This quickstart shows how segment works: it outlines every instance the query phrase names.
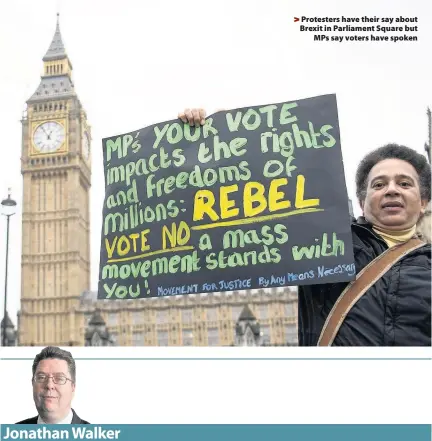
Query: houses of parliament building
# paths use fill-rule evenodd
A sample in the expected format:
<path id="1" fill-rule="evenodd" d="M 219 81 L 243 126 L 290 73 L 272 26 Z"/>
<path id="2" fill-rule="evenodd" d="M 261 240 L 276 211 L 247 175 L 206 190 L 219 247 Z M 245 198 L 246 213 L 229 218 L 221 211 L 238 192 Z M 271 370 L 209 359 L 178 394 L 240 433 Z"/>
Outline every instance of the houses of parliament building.
<path id="1" fill-rule="evenodd" d="M 220 345 L 297 345 L 297 294 L 295 288 L 284 288 L 224 293 L 199 294 L 161 298 L 110 301 L 97 299 L 96 293 L 90 291 L 90 237 L 89 194 L 91 183 L 91 127 L 74 85 L 72 63 L 65 51 L 58 18 L 54 37 L 43 59 L 43 69 L 39 86 L 27 101 L 27 111 L 22 120 L 21 169 L 23 180 L 21 281 L 21 308 L 18 314 L 16 338 L 10 344 L 42 346 L 52 345 L 61 346 L 108 345 L 134 346 L 149 345 L 193 345 L 197 346 Z M 8 318 L 7 327 L 14 326 Z"/>

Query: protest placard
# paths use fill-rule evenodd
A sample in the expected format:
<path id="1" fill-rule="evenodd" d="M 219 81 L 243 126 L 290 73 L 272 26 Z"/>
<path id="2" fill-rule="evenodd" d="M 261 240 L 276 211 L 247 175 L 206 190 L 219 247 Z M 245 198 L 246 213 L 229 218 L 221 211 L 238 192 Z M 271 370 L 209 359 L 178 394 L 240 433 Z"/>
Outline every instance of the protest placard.
<path id="1" fill-rule="evenodd" d="M 177 120 L 167 121 L 126 134 L 103 139 L 103 146 L 106 192 L 104 200 L 98 299 L 127 299 L 304 284 L 329 283 L 352 280 L 355 275 L 347 196 L 341 151 L 336 100 L 336 95 L 325 95 L 307 99 L 219 112 L 207 118 L 204 126 L 192 127 Z"/>

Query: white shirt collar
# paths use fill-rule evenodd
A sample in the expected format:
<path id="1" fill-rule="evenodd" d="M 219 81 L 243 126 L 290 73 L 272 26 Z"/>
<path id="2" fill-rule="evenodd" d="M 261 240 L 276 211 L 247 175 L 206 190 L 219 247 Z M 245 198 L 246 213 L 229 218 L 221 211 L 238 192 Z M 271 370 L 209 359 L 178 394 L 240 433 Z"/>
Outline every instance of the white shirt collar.
<path id="1" fill-rule="evenodd" d="M 72 424 L 73 414 L 72 410 L 70 410 L 67 416 L 62 420 L 54 424 Z M 37 424 L 49 424 L 42 419 L 40 415 L 38 417 Z"/>

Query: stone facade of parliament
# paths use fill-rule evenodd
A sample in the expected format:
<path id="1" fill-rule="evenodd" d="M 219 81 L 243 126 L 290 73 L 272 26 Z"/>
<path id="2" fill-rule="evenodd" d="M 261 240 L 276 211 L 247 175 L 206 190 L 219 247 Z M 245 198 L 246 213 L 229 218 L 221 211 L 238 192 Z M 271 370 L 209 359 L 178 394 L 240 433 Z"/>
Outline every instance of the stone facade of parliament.
<path id="1" fill-rule="evenodd" d="M 252 344 L 295 345 L 297 341 L 297 296 L 294 288 L 182 296 L 124 301 L 97 301 L 95 292 L 90 292 L 90 254 L 89 192 L 91 181 L 91 129 L 84 109 L 75 90 L 72 75 L 72 64 L 65 50 L 58 21 L 54 37 L 43 59 L 43 70 L 39 86 L 27 102 L 27 111 L 22 120 L 22 144 L 21 165 L 23 184 L 21 311 L 18 315 L 18 344 L 23 346 L 68 345 L 196 345 L 238 345 L 242 336 L 247 337 L 249 331 L 255 340 Z"/>
<path id="2" fill-rule="evenodd" d="M 124 346 L 224 346 L 238 345 L 238 322 L 245 309 L 249 311 L 248 323 L 257 326 L 257 345 L 297 345 L 297 294 L 295 289 L 279 288 L 269 290 L 254 290 L 230 293 L 198 294 L 171 297 L 121 301 L 95 301 L 96 293 L 90 292 L 83 295 L 79 311 L 85 317 L 79 332 L 81 341 L 86 340 L 87 345 L 97 345 L 91 341 L 93 334 L 98 334 L 98 345 L 109 345 L 109 341 L 103 342 L 103 334 L 106 326 L 113 344 Z M 96 314 L 101 314 L 104 323 L 100 322 L 101 332 L 94 332 L 89 325 Z"/>

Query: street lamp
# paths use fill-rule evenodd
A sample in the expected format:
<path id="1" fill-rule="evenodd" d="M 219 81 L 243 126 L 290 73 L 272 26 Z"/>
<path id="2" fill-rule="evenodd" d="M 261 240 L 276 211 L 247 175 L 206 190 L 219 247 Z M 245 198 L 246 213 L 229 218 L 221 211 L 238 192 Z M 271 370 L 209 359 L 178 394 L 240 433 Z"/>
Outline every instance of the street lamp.
<path id="1" fill-rule="evenodd" d="M 7 316 L 7 288 L 8 266 L 9 237 L 9 221 L 11 216 L 15 214 L 16 208 L 16 203 L 11 197 L 10 193 L 10 189 L 8 189 L 8 195 L 7 199 L 2 200 L 1 205 L 1 214 L 6 216 L 7 220 L 6 239 L 6 249 L 5 272 L 5 287 L 4 304 L 3 325 L 2 346 L 6 346 L 7 338 L 6 339 Z"/>

